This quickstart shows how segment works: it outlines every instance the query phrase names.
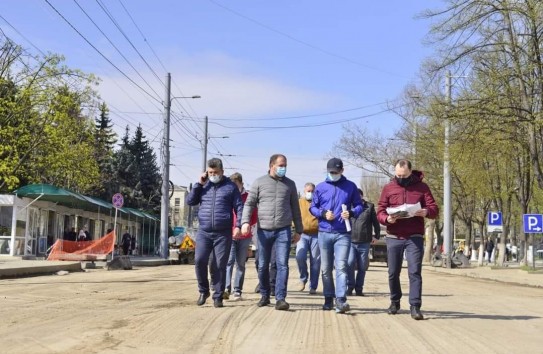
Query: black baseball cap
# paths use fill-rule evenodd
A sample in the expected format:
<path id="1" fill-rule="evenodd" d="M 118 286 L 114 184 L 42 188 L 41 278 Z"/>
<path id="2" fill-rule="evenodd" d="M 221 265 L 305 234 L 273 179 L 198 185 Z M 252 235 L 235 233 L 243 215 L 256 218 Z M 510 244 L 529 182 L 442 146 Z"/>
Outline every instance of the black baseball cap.
<path id="1" fill-rule="evenodd" d="M 343 167 L 343 163 L 341 159 L 337 158 L 333 158 L 329 160 L 327 164 L 327 171 L 330 172 L 335 172 L 339 173 L 342 171 Z"/>

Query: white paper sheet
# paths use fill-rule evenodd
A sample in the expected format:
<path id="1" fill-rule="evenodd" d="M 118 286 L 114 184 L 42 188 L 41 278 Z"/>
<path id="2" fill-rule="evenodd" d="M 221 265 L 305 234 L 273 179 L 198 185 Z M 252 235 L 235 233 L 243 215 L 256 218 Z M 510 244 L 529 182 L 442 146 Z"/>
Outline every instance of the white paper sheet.
<path id="1" fill-rule="evenodd" d="M 386 209 L 387 213 L 392 216 L 396 213 L 398 213 L 401 215 L 397 218 L 408 218 L 413 217 L 416 212 L 421 209 L 421 205 L 419 201 L 418 203 L 414 204 L 404 204 L 400 206 L 394 207 L 390 207 Z"/>

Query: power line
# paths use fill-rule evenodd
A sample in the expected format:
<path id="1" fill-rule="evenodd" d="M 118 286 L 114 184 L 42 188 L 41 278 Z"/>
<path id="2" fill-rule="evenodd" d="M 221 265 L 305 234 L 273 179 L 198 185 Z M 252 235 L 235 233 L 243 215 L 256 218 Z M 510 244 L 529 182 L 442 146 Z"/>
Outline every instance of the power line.
<path id="1" fill-rule="evenodd" d="M 0 14 L 0 18 L 7 24 L 20 36 L 26 41 L 39 52 L 45 57 L 46 55 L 42 50 L 35 45 L 26 37 L 19 31 L 9 22 Z M 8 36 L 4 34 L 7 37 L 5 38 L 9 38 Z"/>
<path id="2" fill-rule="evenodd" d="M 291 35 L 273 28 L 265 24 L 232 9 L 213 0 L 209 0 L 210 2 L 219 7 L 223 8 L 223 9 L 249 21 L 259 26 L 289 39 L 312 49 L 325 54 L 329 56 L 337 58 L 355 65 L 359 66 L 384 73 L 392 76 L 405 78 L 405 76 L 385 70 L 375 67 L 364 64 L 341 55 L 336 54 L 332 52 L 296 38 Z"/>
<path id="3" fill-rule="evenodd" d="M 257 129 L 261 130 L 276 129 L 285 129 L 304 128 L 308 128 L 324 126 L 333 125 L 354 121 L 375 116 L 379 115 L 383 113 L 389 112 L 400 107 L 407 105 L 408 104 L 403 104 L 393 108 L 390 108 L 366 115 L 350 118 L 332 121 L 327 122 L 310 124 L 285 126 L 228 126 L 220 123 L 214 122 L 209 122 L 212 124 L 218 125 L 224 128 L 237 129 Z"/>
<path id="4" fill-rule="evenodd" d="M 97 48 L 78 30 L 74 26 L 71 22 L 64 17 L 48 0 L 43 0 L 71 27 L 71 28 L 86 42 L 101 56 L 118 71 L 134 85 L 154 100 L 162 104 L 162 102 L 156 98 L 138 84 L 119 68 L 108 58 Z"/>
<path id="5" fill-rule="evenodd" d="M 139 27 L 122 1 L 123 0 L 119 0 L 119 2 L 129 17 L 136 28 L 142 36 L 144 41 L 148 46 L 153 54 L 160 64 L 166 73 L 168 71 L 156 53 Z"/>
<path id="6" fill-rule="evenodd" d="M 104 3 L 100 0 L 96 0 L 97 3 L 110 19 L 125 38 L 136 52 L 149 69 L 154 75 L 161 84 L 161 85 L 165 87 L 164 83 L 159 77 L 154 70 L 147 61 L 142 55 L 125 33 L 109 11 Z"/>
<path id="7" fill-rule="evenodd" d="M 157 97 L 161 97 L 160 96 L 140 73 L 132 64 L 128 59 L 122 52 L 112 41 L 100 27 L 82 7 L 78 2 L 77 0 L 73 0 L 79 8 L 87 17 L 114 48 L 122 57 L 128 64 L 136 73 L 147 85 L 153 92 Z"/>

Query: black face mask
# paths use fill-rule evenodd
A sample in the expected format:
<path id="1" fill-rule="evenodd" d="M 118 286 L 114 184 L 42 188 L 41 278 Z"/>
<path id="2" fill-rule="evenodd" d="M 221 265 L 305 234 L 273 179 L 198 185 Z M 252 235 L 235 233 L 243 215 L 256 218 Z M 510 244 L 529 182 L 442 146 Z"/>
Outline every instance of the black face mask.
<path id="1" fill-rule="evenodd" d="M 395 178 L 397 182 L 400 186 L 405 187 L 411 182 L 411 176 L 403 178 L 397 177 Z"/>

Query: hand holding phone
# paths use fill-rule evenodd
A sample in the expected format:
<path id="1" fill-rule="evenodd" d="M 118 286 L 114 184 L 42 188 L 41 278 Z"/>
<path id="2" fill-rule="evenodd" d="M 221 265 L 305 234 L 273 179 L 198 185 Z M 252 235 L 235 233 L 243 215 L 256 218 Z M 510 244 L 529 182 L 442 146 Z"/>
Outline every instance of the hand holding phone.
<path id="1" fill-rule="evenodd" d="M 203 185 L 204 184 L 205 184 L 208 179 L 208 172 L 206 171 L 200 176 L 199 183 Z"/>

